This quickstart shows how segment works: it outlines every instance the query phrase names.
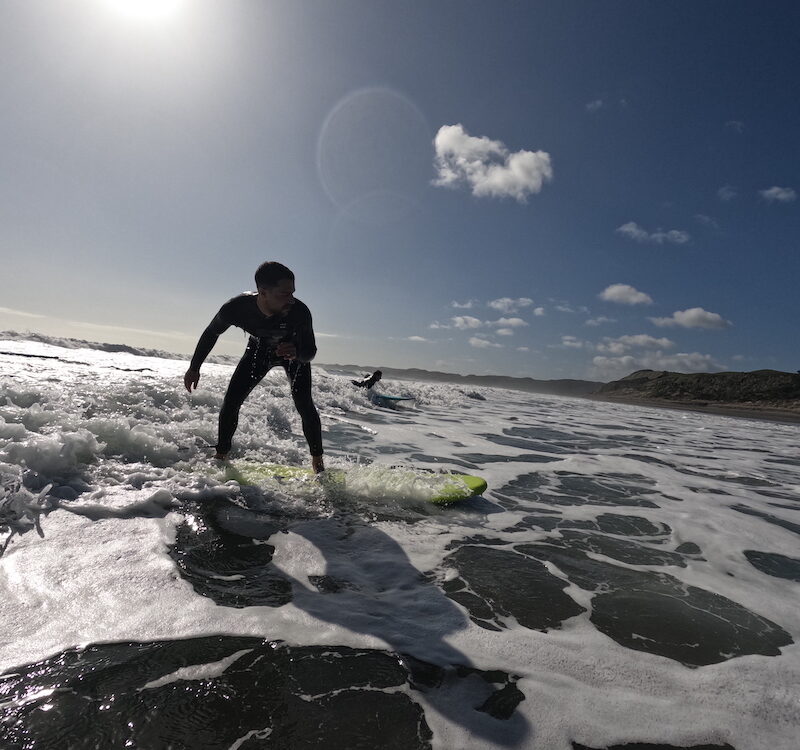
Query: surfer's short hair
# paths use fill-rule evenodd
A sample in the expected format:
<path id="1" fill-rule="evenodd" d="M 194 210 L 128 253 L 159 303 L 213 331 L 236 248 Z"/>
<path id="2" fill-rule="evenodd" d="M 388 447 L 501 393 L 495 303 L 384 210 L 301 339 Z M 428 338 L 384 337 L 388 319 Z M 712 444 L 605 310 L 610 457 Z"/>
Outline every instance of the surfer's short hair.
<path id="1" fill-rule="evenodd" d="M 270 288 L 275 286 L 284 279 L 288 279 L 294 282 L 295 278 L 294 274 L 288 267 L 278 262 L 272 261 L 268 261 L 261 264 L 255 272 L 255 280 L 257 288 Z"/>

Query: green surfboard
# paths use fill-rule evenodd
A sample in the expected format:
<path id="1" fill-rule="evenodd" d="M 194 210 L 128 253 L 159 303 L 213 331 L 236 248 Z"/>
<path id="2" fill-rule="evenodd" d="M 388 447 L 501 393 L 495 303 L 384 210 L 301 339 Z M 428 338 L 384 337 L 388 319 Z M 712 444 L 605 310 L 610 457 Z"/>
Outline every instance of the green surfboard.
<path id="1" fill-rule="evenodd" d="M 273 480 L 285 486 L 295 481 L 304 482 L 318 480 L 325 485 L 333 485 L 349 494 L 378 495 L 401 498 L 406 496 L 440 505 L 447 505 L 466 498 L 482 494 L 487 488 L 487 482 L 480 477 L 456 473 L 446 473 L 442 474 L 406 468 L 375 466 L 328 470 L 318 476 L 310 468 L 248 461 L 235 461 L 225 465 L 225 478 L 246 485 L 256 486 Z"/>

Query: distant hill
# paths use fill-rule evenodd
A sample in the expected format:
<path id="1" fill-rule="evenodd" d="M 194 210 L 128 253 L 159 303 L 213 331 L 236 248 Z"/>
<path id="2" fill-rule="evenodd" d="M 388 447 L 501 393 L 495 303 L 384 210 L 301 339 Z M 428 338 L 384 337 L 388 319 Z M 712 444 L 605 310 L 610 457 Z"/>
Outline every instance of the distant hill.
<path id="1" fill-rule="evenodd" d="M 602 385 L 597 391 L 596 396 L 622 400 L 626 398 L 663 400 L 667 401 L 721 404 L 749 404 L 780 407 L 800 406 L 800 374 L 771 370 L 760 370 L 749 372 L 696 373 L 688 374 L 665 371 L 639 370 L 619 380 Z"/>
<path id="2" fill-rule="evenodd" d="M 384 367 L 367 367 L 349 364 L 345 365 L 331 364 L 322 366 L 331 371 L 338 369 L 367 373 L 381 368 L 384 378 L 389 378 L 433 382 L 444 382 L 458 384 L 500 388 L 555 395 L 572 396 L 583 396 L 594 393 L 603 384 L 600 382 L 570 379 L 538 380 L 526 377 L 516 377 L 492 375 L 464 375 L 413 368 L 407 369 L 399 369 Z"/>

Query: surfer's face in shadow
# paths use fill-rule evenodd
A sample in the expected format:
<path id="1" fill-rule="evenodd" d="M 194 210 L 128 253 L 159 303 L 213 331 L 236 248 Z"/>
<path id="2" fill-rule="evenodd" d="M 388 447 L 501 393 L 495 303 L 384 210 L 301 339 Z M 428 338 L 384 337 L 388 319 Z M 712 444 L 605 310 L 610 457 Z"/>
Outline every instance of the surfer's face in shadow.
<path id="1" fill-rule="evenodd" d="M 261 308 L 271 314 L 286 313 L 294 302 L 295 285 L 293 280 L 287 278 L 280 281 L 273 287 L 258 287 L 258 297 Z"/>

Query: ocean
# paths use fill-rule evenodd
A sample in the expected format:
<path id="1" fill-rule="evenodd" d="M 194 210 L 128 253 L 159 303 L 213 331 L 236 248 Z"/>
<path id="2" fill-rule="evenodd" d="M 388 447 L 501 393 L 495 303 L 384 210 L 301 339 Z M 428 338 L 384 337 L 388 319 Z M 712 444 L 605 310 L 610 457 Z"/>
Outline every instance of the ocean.
<path id="1" fill-rule="evenodd" d="M 346 470 L 345 489 L 311 479 L 240 485 L 209 459 L 220 405 L 232 366 L 206 363 L 197 392 L 183 390 L 184 361 L 11 339 L 0 349 L 0 748 L 164 748 L 529 748 L 540 750 L 695 748 L 795 750 L 800 744 L 800 426 L 494 389 L 394 380 L 379 382 L 380 392 L 414 397 L 393 409 L 378 407 L 348 381 L 362 373 L 314 367 L 314 398 L 322 418 L 327 468 Z M 244 405 L 234 443 L 233 461 L 308 465 L 307 450 L 282 369 L 272 371 Z M 426 501 L 444 470 L 479 475 L 489 483 L 483 494 L 443 508 Z M 413 469 L 414 481 L 395 482 L 398 468 Z"/>

